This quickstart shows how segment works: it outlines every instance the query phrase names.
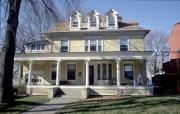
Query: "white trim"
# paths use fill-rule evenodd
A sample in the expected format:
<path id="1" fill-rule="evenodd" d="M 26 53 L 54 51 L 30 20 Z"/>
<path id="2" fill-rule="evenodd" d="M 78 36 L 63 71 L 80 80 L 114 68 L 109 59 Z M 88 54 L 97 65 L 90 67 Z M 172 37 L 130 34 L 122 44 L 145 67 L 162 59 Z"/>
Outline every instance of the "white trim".
<path id="1" fill-rule="evenodd" d="M 59 52 L 62 53 L 67 53 L 65 52 L 61 52 L 61 44 L 62 40 L 67 40 L 68 44 L 68 48 L 67 52 L 70 52 L 70 42 L 69 38 L 63 37 L 62 37 L 59 42 L 59 47 L 60 45 Z"/>
<path id="2" fill-rule="evenodd" d="M 136 80 L 135 79 L 135 61 L 132 61 L 128 60 L 130 61 L 126 60 L 128 61 L 122 61 L 123 67 L 122 65 L 123 69 L 123 77 L 126 81 L 124 71 L 124 65 L 127 64 L 132 64 L 133 66 L 133 80 L 130 81 Z"/>
<path id="3" fill-rule="evenodd" d="M 128 39 L 127 40 L 127 42 L 128 44 L 127 43 L 128 47 L 127 45 L 128 50 L 126 51 L 130 51 L 129 48 L 130 47 L 129 42 L 129 37 L 127 36 L 119 36 L 119 51 L 121 51 L 120 48 L 121 39 L 124 38 Z"/>

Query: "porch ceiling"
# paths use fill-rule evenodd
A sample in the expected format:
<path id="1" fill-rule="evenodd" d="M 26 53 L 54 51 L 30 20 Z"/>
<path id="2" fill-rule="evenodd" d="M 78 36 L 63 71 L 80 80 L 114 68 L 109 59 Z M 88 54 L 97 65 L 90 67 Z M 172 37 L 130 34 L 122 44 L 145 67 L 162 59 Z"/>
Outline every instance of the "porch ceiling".
<path id="1" fill-rule="evenodd" d="M 123 52 L 117 51 L 119 52 L 77 52 L 61 53 L 32 53 L 20 54 L 16 54 L 14 59 L 15 61 L 28 60 L 60 60 L 58 59 L 65 60 L 77 60 L 94 59 L 145 59 L 149 58 L 152 54 L 154 52 L 150 51 L 133 51 Z"/>

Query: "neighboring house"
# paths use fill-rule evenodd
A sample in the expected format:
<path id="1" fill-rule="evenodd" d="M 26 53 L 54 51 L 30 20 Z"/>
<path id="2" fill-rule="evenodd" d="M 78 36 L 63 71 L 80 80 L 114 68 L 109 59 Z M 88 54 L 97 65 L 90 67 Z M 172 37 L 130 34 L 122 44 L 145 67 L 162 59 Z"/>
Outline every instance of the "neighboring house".
<path id="1" fill-rule="evenodd" d="M 70 17 L 69 22 L 59 23 L 53 28 L 43 34 L 45 39 L 40 41 L 32 42 L 27 43 L 26 54 L 16 54 L 15 58 L 15 62 L 23 65 L 23 76 L 27 83 L 27 89 L 30 94 L 44 94 L 53 97 L 58 87 L 64 94 L 85 98 L 90 95 L 152 95 L 153 91 L 150 65 L 148 60 L 149 60 L 153 52 L 148 51 L 144 51 L 144 38 L 149 32 L 149 30 L 143 28 L 136 22 L 123 22 L 121 16 L 114 9 L 110 9 L 104 16 L 100 15 L 97 11 L 93 10 L 86 16 L 81 15 L 78 11 L 74 11 Z"/>
<path id="2" fill-rule="evenodd" d="M 163 83 L 167 83 L 165 84 L 169 86 L 172 91 L 176 93 L 180 93 L 180 44 L 179 46 L 180 42 L 180 23 L 176 23 L 174 26 L 168 39 L 168 44 L 170 49 L 169 54 L 169 58 L 171 59 L 167 62 L 163 64 L 163 69 L 165 72 L 165 76 L 162 76 L 165 78 L 166 77 L 168 78 L 167 81 L 161 82 Z M 169 83 L 170 81 L 171 79 L 173 83 Z"/>

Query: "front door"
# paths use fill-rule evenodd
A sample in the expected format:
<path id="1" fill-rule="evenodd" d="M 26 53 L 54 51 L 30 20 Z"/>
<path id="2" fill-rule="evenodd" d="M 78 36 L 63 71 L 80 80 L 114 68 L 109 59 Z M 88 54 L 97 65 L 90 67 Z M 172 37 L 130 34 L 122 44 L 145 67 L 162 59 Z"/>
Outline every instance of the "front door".
<path id="1" fill-rule="evenodd" d="M 94 84 L 94 67 L 95 66 L 91 65 L 89 67 L 89 84 L 92 85 Z"/>

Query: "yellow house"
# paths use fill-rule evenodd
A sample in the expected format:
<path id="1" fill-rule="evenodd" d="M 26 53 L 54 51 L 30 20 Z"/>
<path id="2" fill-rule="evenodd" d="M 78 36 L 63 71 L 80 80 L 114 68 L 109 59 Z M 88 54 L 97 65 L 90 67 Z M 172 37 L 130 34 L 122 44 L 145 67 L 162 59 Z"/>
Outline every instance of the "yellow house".
<path id="1" fill-rule="evenodd" d="M 149 62 L 152 52 L 144 51 L 144 38 L 149 32 L 149 30 L 143 28 L 136 22 L 123 22 L 121 17 L 115 9 L 111 9 L 103 15 L 100 15 L 96 10 L 92 10 L 89 14 L 85 16 L 80 14 L 78 11 L 74 11 L 70 17 L 69 22 L 59 23 L 53 28 L 43 34 L 44 40 L 41 40 L 33 42 L 28 42 L 26 45 L 26 54 L 15 54 L 15 62 L 19 64 L 23 65 L 23 79 L 26 81 L 28 94 L 48 95 L 49 97 L 53 97 L 56 95 L 61 95 L 82 98 L 86 98 L 90 95 L 152 95 L 153 91 L 151 73 Z"/>

